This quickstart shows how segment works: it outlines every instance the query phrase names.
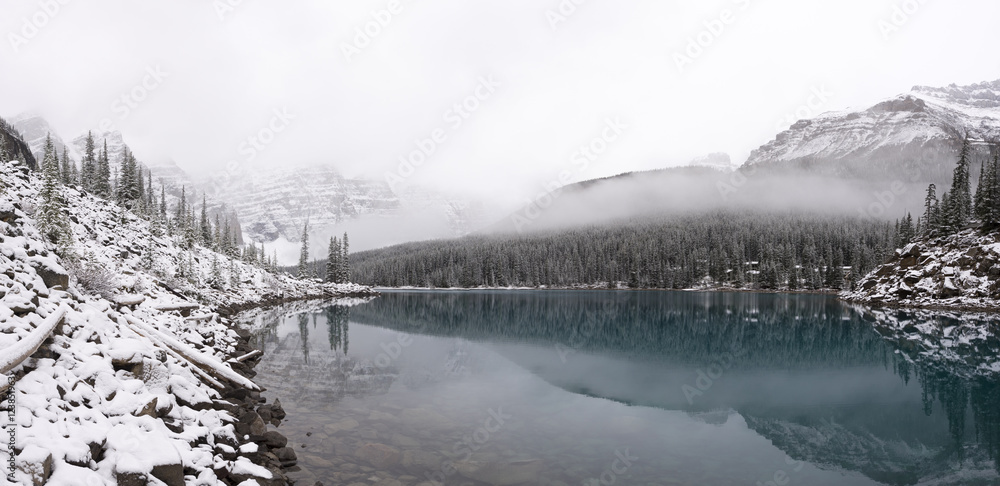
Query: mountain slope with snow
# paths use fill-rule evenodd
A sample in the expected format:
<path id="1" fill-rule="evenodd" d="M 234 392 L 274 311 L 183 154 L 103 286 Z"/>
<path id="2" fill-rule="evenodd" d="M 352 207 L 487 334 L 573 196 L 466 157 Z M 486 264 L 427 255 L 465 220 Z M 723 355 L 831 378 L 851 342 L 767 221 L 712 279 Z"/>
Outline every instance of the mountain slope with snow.
<path id="1" fill-rule="evenodd" d="M 965 133 L 975 140 L 993 140 L 1000 137 L 1000 80 L 972 85 L 937 88 L 917 86 L 909 92 L 885 100 L 863 110 L 826 113 L 812 119 L 800 120 L 773 140 L 752 152 L 744 167 L 781 169 L 786 168 L 799 168 L 822 174 L 842 177 L 929 182 L 945 181 L 953 166 L 954 157 Z"/>
<path id="2" fill-rule="evenodd" d="M 113 204 L 69 187 L 62 188 L 73 241 L 60 257 L 37 229 L 34 216 L 41 204 L 38 178 L 23 165 L 0 162 L 0 318 L 0 370 L 12 378 L 12 385 L 3 385 L 17 403 L 11 418 L 17 429 L 15 484 L 60 486 L 122 484 L 286 485 L 279 468 L 295 455 L 278 441 L 269 439 L 254 402 L 232 396 L 254 394 L 257 387 L 240 373 L 249 369 L 234 358 L 250 350 L 225 315 L 249 306 L 292 299 L 370 294 L 370 289 L 351 284 L 329 285 L 292 279 L 198 246 L 185 250 L 172 238 L 160 235 L 152 224 Z M 4 440 L 0 452 L 7 454 L 9 445 Z M 268 450 L 284 460 L 270 460 Z"/>

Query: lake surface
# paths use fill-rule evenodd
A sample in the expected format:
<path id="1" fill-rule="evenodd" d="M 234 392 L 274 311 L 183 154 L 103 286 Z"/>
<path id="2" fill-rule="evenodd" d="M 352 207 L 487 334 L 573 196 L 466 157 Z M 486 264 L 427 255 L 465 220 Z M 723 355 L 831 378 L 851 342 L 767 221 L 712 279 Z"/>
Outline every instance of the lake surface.
<path id="1" fill-rule="evenodd" d="M 1000 386 L 995 373 L 1000 340 L 980 330 L 994 326 L 989 320 L 967 324 L 962 316 L 899 311 L 876 311 L 848 306 L 830 296 L 726 293 L 582 291 L 505 291 L 427 292 L 387 292 L 374 300 L 335 302 L 326 307 L 300 312 L 290 307 L 257 318 L 257 345 L 266 352 L 256 376 L 270 402 L 278 397 L 289 415 L 279 428 L 298 452 L 299 468 L 290 475 L 301 484 L 387 485 L 574 485 L 755 485 L 1000 484 Z"/>

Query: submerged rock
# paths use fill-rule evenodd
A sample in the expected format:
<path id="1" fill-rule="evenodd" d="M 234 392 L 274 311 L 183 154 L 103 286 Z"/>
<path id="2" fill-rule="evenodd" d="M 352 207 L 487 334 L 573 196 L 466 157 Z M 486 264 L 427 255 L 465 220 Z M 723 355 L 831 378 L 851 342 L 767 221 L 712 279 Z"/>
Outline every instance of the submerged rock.
<path id="1" fill-rule="evenodd" d="M 368 443 L 361 447 L 355 452 L 355 456 L 377 468 L 383 469 L 392 467 L 400 463 L 402 456 L 401 452 L 397 449 L 383 444 L 375 443 Z"/>
<path id="2" fill-rule="evenodd" d="M 506 486 L 532 482 L 536 482 L 543 468 L 542 460 L 502 461 L 471 461 L 459 461 L 454 463 L 455 469 L 464 477 L 496 486 Z"/>

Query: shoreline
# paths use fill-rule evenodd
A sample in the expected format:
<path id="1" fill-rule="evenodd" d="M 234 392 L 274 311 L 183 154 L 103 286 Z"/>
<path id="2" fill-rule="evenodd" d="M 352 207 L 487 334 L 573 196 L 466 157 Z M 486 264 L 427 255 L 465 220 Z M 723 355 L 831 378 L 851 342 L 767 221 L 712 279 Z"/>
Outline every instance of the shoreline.
<path id="1" fill-rule="evenodd" d="M 817 290 L 759 289 L 734 288 L 728 287 L 698 289 L 625 288 L 577 287 L 474 287 L 470 288 L 458 287 L 452 288 L 430 287 L 371 287 L 377 291 L 396 292 L 416 291 L 423 292 L 460 292 L 483 291 L 604 291 L 627 292 L 677 292 L 700 293 L 722 292 L 783 295 L 799 294 L 804 295 L 823 295 L 836 296 L 839 301 L 850 304 L 863 305 L 871 307 L 901 310 L 926 310 L 964 312 L 978 312 L 1000 314 L 1000 306 L 951 305 L 941 304 L 902 304 L 890 302 L 880 302 L 868 301 L 844 296 L 845 292 L 831 289 Z"/>
<path id="2" fill-rule="evenodd" d="M 213 401 L 213 409 L 227 412 L 233 417 L 235 430 L 243 438 L 230 456 L 223 455 L 225 459 L 233 460 L 243 456 L 254 464 L 269 470 L 273 476 L 277 469 L 279 476 L 265 482 L 260 486 L 276 486 L 293 484 L 283 473 L 296 465 L 298 460 L 293 448 L 289 447 L 287 437 L 277 430 L 269 430 L 268 425 L 278 428 L 286 415 L 278 397 L 269 405 L 263 394 L 268 390 L 254 380 L 257 365 L 264 356 L 263 352 L 252 345 L 250 341 L 252 334 L 243 329 L 241 315 L 254 311 L 280 307 L 297 302 L 322 301 L 341 298 L 372 297 L 380 294 L 370 287 L 367 291 L 339 293 L 327 292 L 289 297 L 282 295 L 236 305 L 218 306 L 212 310 L 229 321 L 225 324 L 238 335 L 234 352 L 227 361 L 233 371 L 250 380 L 257 386 L 259 390 L 249 390 L 244 388 L 228 386 L 218 391 L 221 399 Z"/>

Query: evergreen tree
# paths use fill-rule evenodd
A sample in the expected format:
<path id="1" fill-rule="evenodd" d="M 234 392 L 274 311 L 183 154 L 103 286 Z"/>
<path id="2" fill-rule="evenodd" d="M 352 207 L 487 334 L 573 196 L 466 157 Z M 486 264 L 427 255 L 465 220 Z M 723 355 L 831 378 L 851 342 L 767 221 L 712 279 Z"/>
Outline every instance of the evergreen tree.
<path id="1" fill-rule="evenodd" d="M 95 151 L 96 150 L 95 143 L 92 133 L 88 131 L 85 148 L 84 158 L 80 178 L 80 183 L 84 191 L 93 192 L 97 176 L 97 169 Z"/>
<path id="2" fill-rule="evenodd" d="M 222 235 L 221 233 L 222 227 L 219 213 L 216 213 L 215 218 L 214 230 L 213 239 L 213 249 L 217 251 L 221 251 L 222 245 Z"/>
<path id="3" fill-rule="evenodd" d="M 350 282 L 349 246 L 348 234 L 345 232 L 341 241 L 342 249 L 340 261 L 341 272 L 340 275 L 340 280 L 342 283 L 346 283 Z"/>
<path id="4" fill-rule="evenodd" d="M 200 217 L 200 238 L 203 245 L 207 247 L 211 247 L 213 243 L 211 223 L 210 223 L 207 212 L 207 196 L 203 194 L 203 200 Z"/>
<path id="5" fill-rule="evenodd" d="M 174 215 L 175 225 L 179 230 L 183 230 L 186 226 L 185 225 L 187 217 L 186 186 L 182 186 L 182 194 L 176 206 Z"/>
<path id="6" fill-rule="evenodd" d="M 126 145 L 122 150 L 122 154 L 119 169 L 117 189 L 116 193 L 117 199 L 124 207 L 135 210 L 140 197 L 140 192 L 137 186 L 139 176 L 137 173 L 137 162 L 133 155 Z"/>
<path id="7" fill-rule="evenodd" d="M 38 226 L 42 233 L 48 240 L 56 245 L 59 252 L 66 255 L 70 249 L 72 242 L 72 235 L 69 221 L 66 214 L 66 204 L 63 198 L 59 169 L 59 163 L 51 136 L 47 135 L 44 147 L 44 153 L 42 165 L 43 175 L 43 185 L 40 192 L 41 204 L 38 213 Z"/>
<path id="8" fill-rule="evenodd" d="M 108 158 L 107 143 L 105 138 L 104 146 L 97 163 L 93 191 L 97 195 L 104 198 L 110 198 L 112 195 L 111 174 L 110 163 Z"/>
<path id="9" fill-rule="evenodd" d="M 308 218 L 304 225 L 301 240 L 301 245 L 300 256 L 297 269 L 297 276 L 300 278 L 307 278 L 309 269 L 308 266 L 309 259 L 308 258 L 309 253 L 308 240 Z"/>
<path id="10" fill-rule="evenodd" d="M 342 283 L 340 269 L 340 256 L 342 253 L 342 249 L 339 242 L 336 237 L 331 236 L 329 245 L 328 256 L 326 267 L 326 281 L 333 283 Z"/>
<path id="11" fill-rule="evenodd" d="M 961 151 L 959 160 L 953 174 L 952 187 L 950 193 L 951 197 L 950 206 L 948 210 L 948 227 L 951 232 L 957 231 L 966 225 L 972 215 L 972 199 L 970 193 L 970 140 L 966 134 Z"/>
<path id="12" fill-rule="evenodd" d="M 159 218 L 165 225 L 167 221 L 167 206 L 165 196 L 165 187 L 161 184 L 161 194 L 159 208 Z"/>
<path id="13" fill-rule="evenodd" d="M 925 236 L 931 234 L 935 229 L 935 214 L 934 214 L 938 201 L 936 195 L 936 187 L 933 183 L 928 186 L 927 193 L 925 197 L 925 210 L 923 218 L 924 224 L 924 231 L 923 233 Z"/>
<path id="14" fill-rule="evenodd" d="M 71 161 L 69 160 L 66 147 L 64 145 L 62 155 L 62 159 L 60 172 L 61 182 L 65 185 L 69 185 L 73 182 L 71 166 Z"/>

